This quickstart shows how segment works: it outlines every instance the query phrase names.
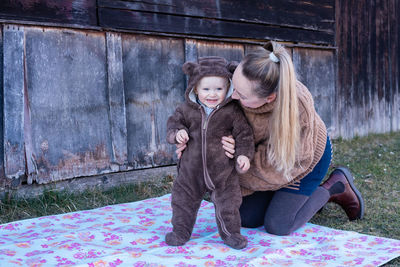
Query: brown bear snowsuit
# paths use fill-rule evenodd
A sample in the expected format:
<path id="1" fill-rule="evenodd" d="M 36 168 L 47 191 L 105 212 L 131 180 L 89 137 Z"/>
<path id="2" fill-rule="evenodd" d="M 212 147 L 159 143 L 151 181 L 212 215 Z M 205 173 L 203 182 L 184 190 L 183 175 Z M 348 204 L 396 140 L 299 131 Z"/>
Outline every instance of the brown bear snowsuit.
<path id="1" fill-rule="evenodd" d="M 172 144 L 176 144 L 176 133 L 181 129 L 185 129 L 189 136 L 189 141 L 178 163 L 178 174 L 173 186 L 171 203 L 173 211 L 172 219 L 173 231 L 166 235 L 166 244 L 177 246 L 185 244 L 190 238 L 196 219 L 197 213 L 204 195 L 207 191 L 211 193 L 211 199 L 214 204 L 217 224 L 220 235 L 226 244 L 238 250 L 247 246 L 247 239 L 240 234 L 241 221 L 239 211 L 242 199 L 238 175 L 235 168 L 236 156 L 245 155 L 251 160 L 254 153 L 254 142 L 252 129 L 249 125 L 239 105 L 230 98 L 234 87 L 229 88 L 225 100 L 207 116 L 202 106 L 198 103 L 193 90 L 201 78 L 208 76 L 216 76 L 230 79 L 237 64 L 229 63 L 223 58 L 217 57 L 205 57 L 199 59 L 199 63 L 188 62 L 183 65 L 183 72 L 189 76 L 188 87 L 185 94 L 185 102 L 178 106 L 174 114 L 167 121 L 167 141 Z M 236 141 L 235 148 L 235 160 L 227 157 L 221 143 L 222 137 L 232 135 Z"/>

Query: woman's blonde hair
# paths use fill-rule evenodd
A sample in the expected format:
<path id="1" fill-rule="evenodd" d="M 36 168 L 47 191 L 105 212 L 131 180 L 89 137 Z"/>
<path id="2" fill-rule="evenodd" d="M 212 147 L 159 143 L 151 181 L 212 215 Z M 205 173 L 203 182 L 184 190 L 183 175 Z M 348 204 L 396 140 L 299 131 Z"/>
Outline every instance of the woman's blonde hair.
<path id="1" fill-rule="evenodd" d="M 269 143 L 268 144 L 268 159 L 277 170 L 282 172 L 288 181 L 293 180 L 290 176 L 290 172 L 295 165 L 300 133 L 297 91 L 296 86 L 297 81 L 293 63 L 289 54 L 283 46 L 275 42 L 269 42 L 266 45 L 255 50 L 246 55 L 242 62 L 242 71 L 244 76 L 250 80 L 255 82 L 256 86 L 253 88 L 256 95 L 261 98 L 265 98 L 275 92 L 277 96 L 272 117 Z"/>

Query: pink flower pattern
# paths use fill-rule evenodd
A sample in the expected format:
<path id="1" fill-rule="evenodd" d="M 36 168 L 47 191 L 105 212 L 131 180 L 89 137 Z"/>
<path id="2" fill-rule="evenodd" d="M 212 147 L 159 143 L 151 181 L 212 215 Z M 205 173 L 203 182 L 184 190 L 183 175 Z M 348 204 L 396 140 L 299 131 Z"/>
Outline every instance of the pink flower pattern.
<path id="1" fill-rule="evenodd" d="M 96 209 L 24 220 L 0 225 L 0 266 L 70 266 L 75 265 L 93 267 L 105 266 L 110 267 L 122 266 L 153 267 L 169 266 L 184 267 L 209 266 L 237 266 L 241 267 L 262 266 L 357 266 L 369 267 L 378 266 L 400 256 L 400 241 L 391 239 L 338 230 L 312 224 L 307 224 L 289 236 L 276 236 L 266 233 L 262 227 L 255 229 L 242 228 L 242 234 L 248 238 L 248 247 L 241 250 L 235 250 L 223 244 L 217 230 L 213 204 L 203 200 L 191 239 L 183 247 L 169 247 L 164 240 L 165 234 L 172 230 L 171 217 L 170 194 L 161 197 L 135 202 L 109 206 Z"/>

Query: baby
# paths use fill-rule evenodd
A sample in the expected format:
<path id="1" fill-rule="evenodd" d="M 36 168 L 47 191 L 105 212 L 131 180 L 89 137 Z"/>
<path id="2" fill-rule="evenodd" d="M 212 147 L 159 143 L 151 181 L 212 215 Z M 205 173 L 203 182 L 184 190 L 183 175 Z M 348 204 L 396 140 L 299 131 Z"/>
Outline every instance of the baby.
<path id="1" fill-rule="evenodd" d="M 241 225 L 239 210 L 242 199 L 238 175 L 235 168 L 240 168 L 242 173 L 250 169 L 250 162 L 254 153 L 254 145 L 252 128 L 248 123 L 239 105 L 230 98 L 233 91 L 230 81 L 236 64 L 230 63 L 220 57 L 200 57 L 198 63 L 186 62 L 183 66 L 183 72 L 189 76 L 188 87 L 185 94 L 185 102 L 178 106 L 174 114 L 167 121 L 167 141 L 172 144 L 178 143 L 187 145 L 178 163 L 178 175 L 174 183 L 172 191 L 172 206 L 173 212 L 172 219 L 173 231 L 166 235 L 166 244 L 177 246 L 185 244 L 190 238 L 199 208 L 205 192 L 211 192 L 211 199 L 215 206 L 216 219 L 219 232 L 224 243 L 236 249 L 244 248 L 247 244 L 247 239 L 239 233 Z M 226 156 L 221 143 L 222 136 L 233 136 L 236 141 L 236 160 L 231 159 Z"/>

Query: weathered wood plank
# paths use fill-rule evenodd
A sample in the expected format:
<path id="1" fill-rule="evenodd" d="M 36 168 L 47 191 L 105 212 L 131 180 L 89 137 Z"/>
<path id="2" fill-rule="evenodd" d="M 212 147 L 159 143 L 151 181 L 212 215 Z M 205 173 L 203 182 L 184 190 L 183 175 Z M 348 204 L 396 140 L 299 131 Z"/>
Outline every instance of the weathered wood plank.
<path id="1" fill-rule="evenodd" d="M 184 61 L 184 49 L 183 40 L 145 37 L 129 35 L 123 35 L 122 39 L 124 72 L 124 82 L 126 102 L 128 145 L 128 162 L 136 169 L 164 165 L 173 164 L 176 159 L 174 151 L 175 147 L 166 143 L 166 122 L 168 118 L 174 111 L 176 107 L 184 98 L 185 79 L 181 68 Z"/>
<path id="2" fill-rule="evenodd" d="M 2 0 L 0 3 L 0 18 L 14 20 L 20 20 L 61 23 L 87 25 L 93 26 L 97 25 L 96 4 L 96 0 L 65 0 L 61 1 L 57 0 Z"/>
<path id="3" fill-rule="evenodd" d="M 27 60 L 26 51 L 24 45 L 24 62 L 23 66 L 24 80 L 24 127 L 24 139 L 25 153 L 26 169 L 27 183 L 31 185 L 33 181 L 37 179 L 37 170 L 35 162 L 35 158 L 33 153 L 32 142 L 32 134 L 31 115 L 29 99 L 28 82 Z"/>
<path id="4" fill-rule="evenodd" d="M 352 9 L 359 10 L 364 16 L 356 15 L 355 20 L 356 28 L 353 32 L 357 39 L 351 38 L 354 42 L 352 52 L 355 56 L 355 68 L 349 68 L 348 71 L 353 70 L 355 91 L 353 100 L 356 104 L 352 106 L 356 107 L 354 118 L 361 118 L 363 119 L 356 120 L 353 125 L 357 128 L 357 134 L 361 136 L 368 134 L 370 128 L 367 123 L 369 115 L 368 106 L 371 100 L 368 92 L 370 88 L 372 81 L 369 74 L 369 64 L 370 56 L 368 55 L 370 39 L 369 34 L 363 34 L 364 31 L 370 32 L 369 15 L 369 7 L 362 2 L 364 1 L 357 1 L 357 7 Z"/>
<path id="5" fill-rule="evenodd" d="M 378 132 L 385 132 L 390 131 L 391 126 L 390 123 L 390 119 L 392 115 L 391 108 L 391 93 L 389 73 L 389 23 L 388 18 L 391 11 L 388 10 L 388 0 L 379 0 L 379 9 L 381 10 L 379 19 L 377 21 L 379 25 L 381 33 L 379 39 L 379 53 L 381 61 L 379 65 L 381 66 L 381 83 L 380 87 L 382 88 L 383 92 L 382 100 L 383 106 L 380 114 L 383 122 L 381 130 Z"/>
<path id="6" fill-rule="evenodd" d="M 120 34 L 110 33 L 106 33 L 107 49 L 108 87 L 109 109 L 109 118 L 111 125 L 112 158 L 112 163 L 117 165 L 115 170 L 126 170 L 128 164 L 127 157 L 127 139 L 126 116 L 125 99 L 123 75 L 122 50 L 122 42 Z"/>
<path id="7" fill-rule="evenodd" d="M 215 37 L 264 39 L 273 39 L 285 41 L 292 41 L 319 44 L 333 45 L 334 39 L 333 33 L 309 30 L 298 28 L 283 27 L 260 24 L 202 18 L 181 16 L 159 13 L 125 10 L 103 8 L 99 8 L 99 23 L 101 27 L 154 32 L 171 33 Z"/>
<path id="8" fill-rule="evenodd" d="M 185 39 L 185 62 L 189 61 L 196 62 L 198 58 L 198 52 L 197 45 L 197 41 L 192 39 Z"/>
<path id="9" fill-rule="evenodd" d="M 218 56 L 223 57 L 228 60 L 231 61 L 235 61 L 240 62 L 242 59 L 244 55 L 244 49 L 243 45 L 237 44 L 217 42 L 212 42 L 198 41 L 197 44 L 198 55 L 199 57 L 208 56 Z"/>
<path id="10" fill-rule="evenodd" d="M 6 184 L 6 180 L 4 170 L 4 116 L 4 101 L 0 101 L 0 141 L 0 192 L 2 187 L 3 188 L 4 188 Z M 4 65 L 3 56 L 3 29 L 4 28 L 0 27 L 0 79 L 0 99 L 4 99 L 4 95 L 3 72 Z"/>
<path id="11" fill-rule="evenodd" d="M 338 82 L 336 99 L 340 121 L 340 135 L 346 138 L 376 132 L 386 132 L 399 128 L 398 117 L 398 99 L 396 92 L 398 85 L 398 67 L 399 61 L 398 57 L 399 51 L 398 45 L 399 35 L 396 10 L 399 4 L 395 1 L 376 0 L 372 1 L 344 1 L 336 0 L 336 7 L 337 32 L 336 39 L 338 50 Z"/>
<path id="12" fill-rule="evenodd" d="M 390 70 L 391 77 L 392 99 L 392 112 L 391 131 L 400 131 L 400 27 L 398 22 L 400 15 L 400 2 L 396 0 L 391 0 L 389 10 L 393 10 L 393 12 L 390 12 L 390 26 L 389 26 L 391 30 L 390 35 L 390 42 L 389 40 L 390 48 L 390 53 L 389 58 L 391 61 L 391 72 Z"/>
<path id="13" fill-rule="evenodd" d="M 9 25 L 5 25 L 3 30 L 4 60 L 4 83 L 4 144 L 4 162 L 5 176 L 10 179 L 19 180 L 24 176 L 25 172 L 24 136 L 24 63 L 24 31 L 23 27 Z"/>
<path id="14" fill-rule="evenodd" d="M 364 98 L 366 89 L 365 86 L 366 78 L 363 71 L 363 65 L 365 62 L 366 55 L 363 49 L 364 44 L 361 40 L 361 34 L 364 17 L 359 15 L 359 13 L 363 7 L 362 0 L 357 2 L 352 2 L 349 8 L 349 27 L 351 34 L 350 38 L 351 42 L 350 46 L 348 48 L 351 55 L 351 61 L 352 67 L 348 66 L 349 76 L 352 80 L 348 81 L 351 83 L 350 102 L 352 104 L 345 108 L 353 107 L 349 111 L 350 114 L 351 112 L 352 122 L 344 126 L 352 130 L 352 136 L 357 135 L 362 136 L 368 133 L 368 127 L 366 123 L 365 104 Z M 352 127 L 348 126 L 352 125 Z"/>
<path id="15" fill-rule="evenodd" d="M 44 183 L 81 176 L 88 176 L 111 171 L 112 148 L 110 135 L 111 129 L 108 113 L 109 102 L 107 95 L 106 43 L 104 34 L 66 30 L 35 28 L 25 28 L 29 99 L 31 115 L 33 150 L 38 170 L 38 183 Z"/>
<path id="16" fill-rule="evenodd" d="M 234 1 L 224 0 L 204 1 L 188 0 L 190 1 L 170 0 L 130 1 L 122 0 L 118 1 L 114 0 L 99 0 L 98 4 L 100 8 L 139 11 L 198 17 L 236 21 L 243 21 L 284 26 L 288 26 L 306 29 L 334 32 L 334 0 L 317 1 L 319 0 L 305 1 L 278 0 L 262 1 L 253 0 L 247 1 Z"/>
<path id="17" fill-rule="evenodd" d="M 185 39 L 185 44 L 184 42 L 185 50 L 185 62 L 189 61 L 196 62 L 198 58 L 198 52 L 197 45 L 197 41 L 192 39 Z M 185 75 L 185 81 L 186 81 L 185 85 L 185 89 L 187 88 L 189 77 Z"/>
<path id="18" fill-rule="evenodd" d="M 335 57 L 333 51 L 314 50 L 310 49 L 294 48 L 293 51 L 293 61 L 299 79 L 310 91 L 313 96 L 315 107 L 317 112 L 325 123 L 329 133 L 333 137 L 338 137 L 338 129 L 336 129 L 334 122 L 334 117 L 335 111 L 334 106 L 335 84 L 335 71 L 334 67 Z"/>

